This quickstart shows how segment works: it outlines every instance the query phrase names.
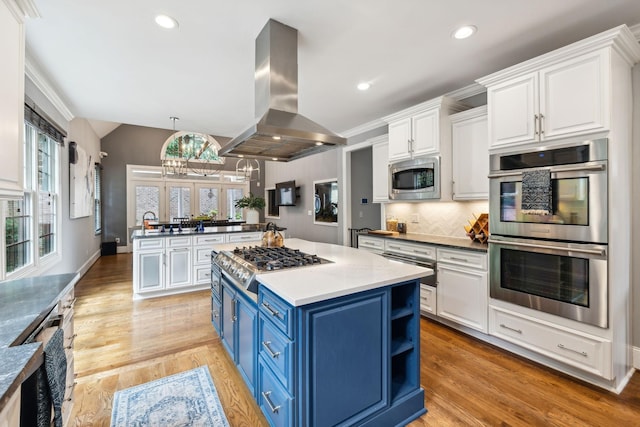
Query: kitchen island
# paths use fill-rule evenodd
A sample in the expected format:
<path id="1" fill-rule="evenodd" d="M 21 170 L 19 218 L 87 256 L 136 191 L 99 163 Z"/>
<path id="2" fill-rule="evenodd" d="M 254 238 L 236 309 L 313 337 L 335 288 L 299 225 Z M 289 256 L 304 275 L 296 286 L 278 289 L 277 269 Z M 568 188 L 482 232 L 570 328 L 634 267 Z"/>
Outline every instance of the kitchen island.
<path id="1" fill-rule="evenodd" d="M 433 274 L 433 270 L 390 261 L 376 254 L 343 246 L 288 239 L 285 246 L 309 254 L 314 254 L 329 262 L 275 271 L 258 272 L 253 278 L 259 283 L 257 296 L 248 291 L 246 286 L 214 263 L 212 267 L 212 321 L 230 355 L 270 424 L 276 426 L 322 426 L 345 425 L 380 426 L 404 425 L 424 413 L 424 390 L 420 387 L 419 310 L 419 278 Z M 237 244 L 215 245 L 214 252 L 234 250 Z"/>

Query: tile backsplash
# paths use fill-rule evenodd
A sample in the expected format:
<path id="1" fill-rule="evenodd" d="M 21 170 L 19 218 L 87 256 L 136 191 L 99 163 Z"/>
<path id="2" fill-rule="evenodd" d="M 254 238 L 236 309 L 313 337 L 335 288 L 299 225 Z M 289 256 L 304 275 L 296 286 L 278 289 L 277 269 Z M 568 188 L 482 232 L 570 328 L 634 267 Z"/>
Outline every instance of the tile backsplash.
<path id="1" fill-rule="evenodd" d="M 451 237 L 466 237 L 463 225 L 467 225 L 469 220 L 473 220 L 473 214 L 488 213 L 488 201 L 470 201 L 468 202 L 433 202 L 411 203 L 389 203 L 385 205 L 385 215 L 387 218 L 392 216 L 396 218 L 401 222 L 407 222 L 407 233 L 415 233 L 435 235 Z M 417 218 L 417 222 L 413 221 Z"/>

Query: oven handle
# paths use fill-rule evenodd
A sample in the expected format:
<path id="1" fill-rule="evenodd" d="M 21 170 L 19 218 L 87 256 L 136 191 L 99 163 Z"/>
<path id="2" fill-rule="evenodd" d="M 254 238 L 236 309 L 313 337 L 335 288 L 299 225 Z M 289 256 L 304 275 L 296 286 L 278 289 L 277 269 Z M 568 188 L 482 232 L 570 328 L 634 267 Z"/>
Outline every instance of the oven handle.
<path id="1" fill-rule="evenodd" d="M 504 241 L 500 240 L 489 239 L 488 242 L 503 245 L 522 247 L 557 250 L 565 252 L 575 252 L 594 255 L 605 256 L 607 251 L 603 249 L 593 249 L 571 248 L 548 245 L 533 244 L 529 243 Z"/>
<path id="2" fill-rule="evenodd" d="M 595 164 L 597 165 L 577 166 L 558 166 L 547 168 L 551 173 L 562 172 L 585 171 L 600 171 L 604 170 L 606 166 L 603 164 Z M 488 178 L 496 178 L 505 177 L 520 176 L 524 172 L 520 171 L 506 172 L 499 172 L 493 173 L 488 175 Z"/>

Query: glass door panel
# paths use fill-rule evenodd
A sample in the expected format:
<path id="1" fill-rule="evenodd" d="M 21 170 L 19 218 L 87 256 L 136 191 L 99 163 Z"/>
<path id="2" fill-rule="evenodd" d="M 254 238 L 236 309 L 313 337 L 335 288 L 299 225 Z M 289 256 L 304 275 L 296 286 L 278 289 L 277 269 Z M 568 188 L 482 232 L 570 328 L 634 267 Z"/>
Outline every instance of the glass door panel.
<path id="1" fill-rule="evenodd" d="M 167 189 L 168 211 L 168 218 L 165 220 L 172 222 L 177 220 L 177 218 L 183 218 L 190 219 L 193 212 L 192 211 L 191 205 L 192 199 L 192 193 L 193 185 L 169 185 Z"/>

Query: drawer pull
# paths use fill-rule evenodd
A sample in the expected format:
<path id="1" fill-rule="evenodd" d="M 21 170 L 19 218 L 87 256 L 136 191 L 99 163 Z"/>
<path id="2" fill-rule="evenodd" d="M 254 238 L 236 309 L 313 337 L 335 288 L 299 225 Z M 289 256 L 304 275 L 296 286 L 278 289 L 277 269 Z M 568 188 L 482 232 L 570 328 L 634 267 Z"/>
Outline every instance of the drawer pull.
<path id="1" fill-rule="evenodd" d="M 278 413 L 279 410 L 281 406 L 280 405 L 276 406 L 274 405 L 269 396 L 271 395 L 271 391 L 266 391 L 268 392 L 263 392 L 261 393 L 266 402 L 270 409 L 273 413 Z"/>
<path id="2" fill-rule="evenodd" d="M 213 313 L 212 313 L 214 318 L 218 318 L 219 317 L 219 313 L 217 311 L 213 311 Z"/>
<path id="3" fill-rule="evenodd" d="M 273 316 L 282 319 L 282 318 L 280 315 L 279 311 L 273 309 L 268 303 L 264 302 L 263 301 L 261 305 Z"/>
<path id="4" fill-rule="evenodd" d="M 74 341 L 77 336 L 77 334 L 73 334 L 72 336 L 68 338 L 69 342 L 69 344 L 64 348 L 67 349 L 73 349 L 73 345 Z"/>
<path id="5" fill-rule="evenodd" d="M 77 298 L 72 299 L 70 302 L 65 305 L 63 305 L 63 310 L 71 308 L 73 308 L 76 302 Z"/>
<path id="6" fill-rule="evenodd" d="M 263 341 L 262 344 L 272 358 L 278 358 L 278 356 L 282 353 L 278 352 L 274 352 L 271 348 L 270 346 L 271 342 L 269 341 Z"/>
<path id="7" fill-rule="evenodd" d="M 402 248 L 398 246 L 393 245 L 389 245 L 389 247 L 390 249 L 401 250 Z"/>
<path id="8" fill-rule="evenodd" d="M 500 324 L 500 327 L 505 329 L 510 330 L 519 334 L 522 334 L 522 330 L 513 328 L 505 325 L 504 324 Z"/>
<path id="9" fill-rule="evenodd" d="M 563 350 L 564 350 L 578 354 L 584 357 L 588 357 L 588 356 L 587 352 L 583 351 L 580 351 L 576 350 L 566 347 L 562 344 L 558 344 L 557 347 Z"/>
<path id="10" fill-rule="evenodd" d="M 450 257 L 450 260 L 453 261 L 467 263 L 469 262 L 468 259 L 454 257 Z"/>

